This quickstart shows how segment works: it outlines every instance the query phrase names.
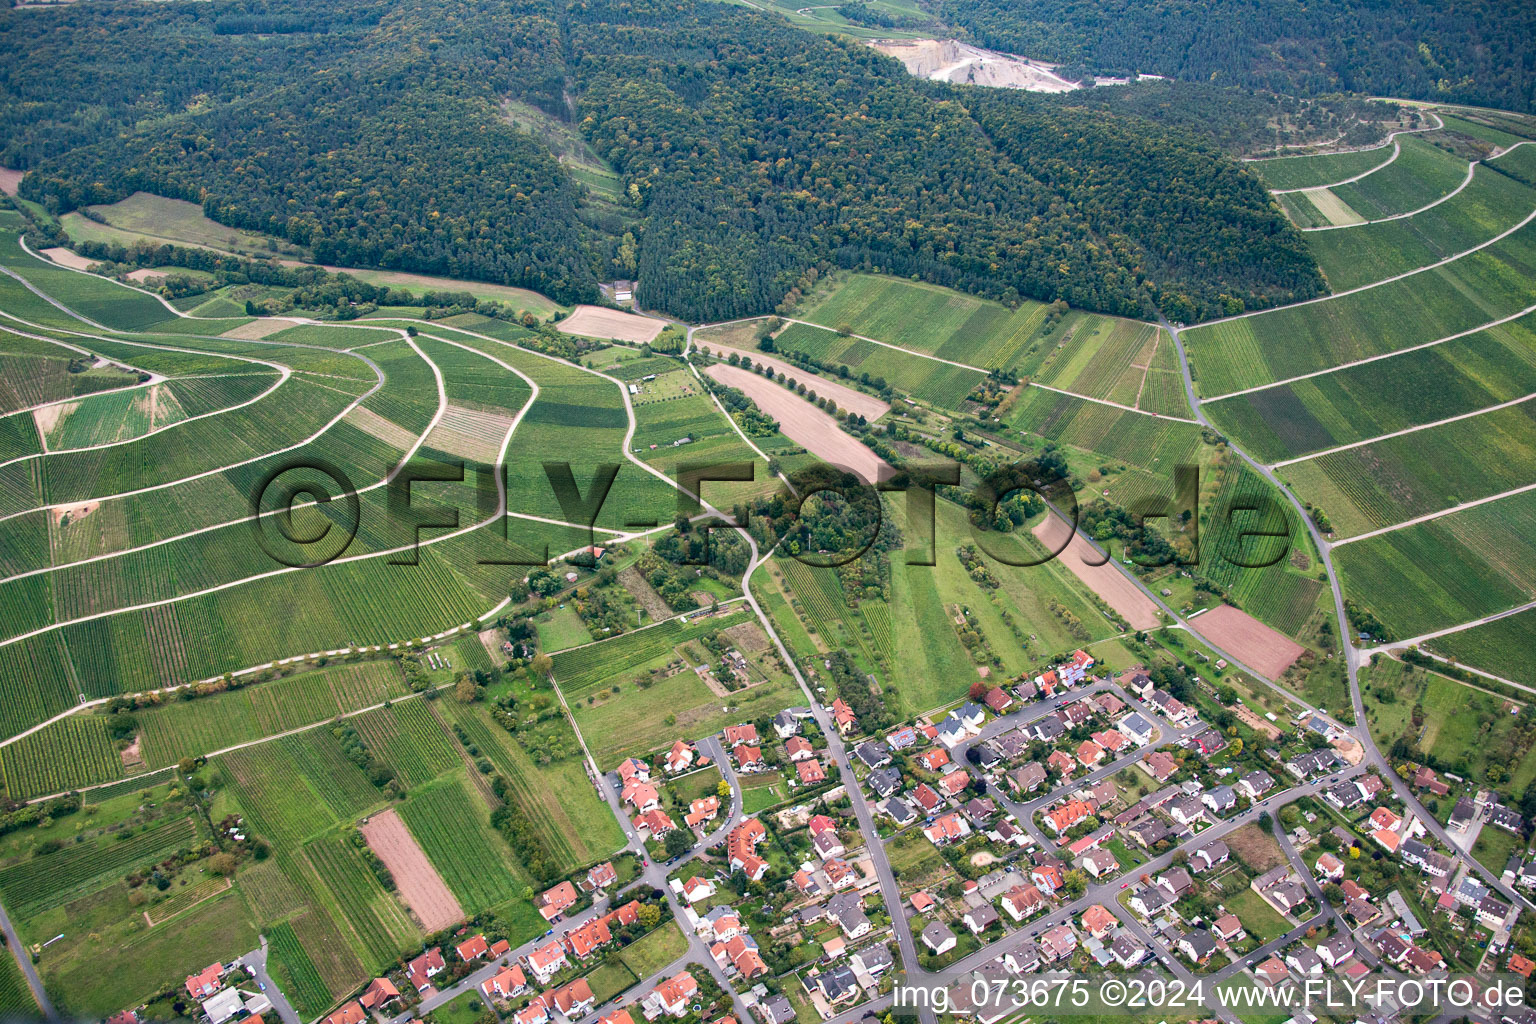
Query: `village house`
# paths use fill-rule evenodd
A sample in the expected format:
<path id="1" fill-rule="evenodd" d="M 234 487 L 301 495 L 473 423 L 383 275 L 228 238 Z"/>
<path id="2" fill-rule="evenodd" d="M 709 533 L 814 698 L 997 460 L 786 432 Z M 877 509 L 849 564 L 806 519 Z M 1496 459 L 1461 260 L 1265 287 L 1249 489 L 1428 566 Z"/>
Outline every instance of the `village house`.
<path id="1" fill-rule="evenodd" d="M 693 747 L 680 738 L 674 744 L 665 759 L 666 769 L 670 774 L 678 774 L 688 769 L 693 763 L 695 756 Z"/>
<path id="2" fill-rule="evenodd" d="M 798 762 L 815 757 L 815 748 L 806 738 L 798 736 L 792 736 L 785 743 L 786 754 L 791 762 Z"/>
<path id="3" fill-rule="evenodd" d="M 430 980 L 447 967 L 440 948 L 433 947 L 410 961 L 406 968 L 407 978 L 419 993 L 432 985 Z"/>
<path id="4" fill-rule="evenodd" d="M 958 940 L 954 933 L 941 921 L 934 920 L 924 927 L 921 933 L 921 941 L 936 955 L 940 955 L 954 948 Z"/>
<path id="5" fill-rule="evenodd" d="M 850 735 L 857 729 L 857 719 L 851 708 L 840 697 L 835 699 L 831 707 L 833 720 L 838 732 L 845 737 Z"/>
<path id="6" fill-rule="evenodd" d="M 1217 918 L 1212 925 L 1212 932 L 1221 941 L 1229 943 L 1239 941 L 1246 937 L 1246 932 L 1240 920 L 1235 914 L 1227 913 Z"/>
<path id="7" fill-rule="evenodd" d="M 532 951 L 526 957 L 529 969 L 540 985 L 546 985 L 557 972 L 569 965 L 564 948 L 559 940 L 552 940 L 546 944 Z"/>
<path id="8" fill-rule="evenodd" d="M 391 1002 L 398 1002 L 402 996 L 395 984 L 388 978 L 381 977 L 374 979 L 359 998 L 359 1003 L 367 1010 L 381 1009 Z"/>
<path id="9" fill-rule="evenodd" d="M 684 971 L 658 985 L 641 1000 L 642 1013 L 648 1021 L 662 1015 L 681 1017 L 687 1014 L 690 1002 L 698 991 L 697 982 L 690 973 Z"/>

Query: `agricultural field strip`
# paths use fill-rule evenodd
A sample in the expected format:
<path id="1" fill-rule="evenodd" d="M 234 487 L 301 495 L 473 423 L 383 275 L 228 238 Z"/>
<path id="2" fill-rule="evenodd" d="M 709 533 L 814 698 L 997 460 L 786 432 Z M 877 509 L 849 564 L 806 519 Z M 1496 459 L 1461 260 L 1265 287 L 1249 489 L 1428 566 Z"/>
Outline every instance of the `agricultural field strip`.
<path id="1" fill-rule="evenodd" d="M 1352 182 L 1365 177 L 1395 160 L 1400 149 L 1396 136 L 1418 134 L 1442 130 L 1445 126 L 1443 120 L 1437 112 L 1429 111 L 1429 115 L 1435 118 L 1435 125 L 1411 129 L 1400 129 L 1389 133 L 1383 141 L 1375 146 L 1352 150 L 1346 152 L 1367 152 L 1374 149 L 1381 149 L 1391 144 L 1394 149 L 1394 156 L 1382 164 L 1358 176 L 1328 184 L 1318 185 L 1297 189 L 1270 190 L 1272 194 L 1279 194 L 1306 190 L 1310 188 L 1327 188 Z M 1270 161 L 1293 159 L 1306 159 L 1317 156 L 1339 155 L 1312 153 L 1310 154 L 1294 154 L 1265 157 L 1243 158 L 1243 163 L 1262 163 Z M 1344 138 L 1341 132 L 1339 139 Z"/>
<path id="2" fill-rule="evenodd" d="M 1269 468 L 1274 469 L 1310 460 L 1338 452 L 1352 449 L 1465 419 L 1471 418 L 1514 406 L 1536 399 L 1536 391 L 1501 403 L 1463 413 L 1435 421 L 1412 426 L 1392 432 L 1318 451 L 1302 456 L 1269 464 Z"/>
<path id="3" fill-rule="evenodd" d="M 0 419 L 28 415 L 49 407 L 78 401 L 86 397 L 94 397 L 99 394 L 122 394 L 137 390 L 147 389 L 157 384 L 165 382 L 168 378 L 134 367 L 129 367 L 140 373 L 148 374 L 149 379 L 141 383 L 136 383 L 113 389 L 109 392 L 98 392 L 84 396 L 72 396 L 48 400 L 28 407 L 15 410 L 0 417 Z M 83 356 L 96 357 L 96 354 L 68 343 L 58 338 L 38 336 L 6 327 L 11 333 L 34 340 L 44 341 L 57 345 Z M 190 376 L 176 379 L 190 379 Z"/>
<path id="4" fill-rule="evenodd" d="M 303 567 L 285 567 L 168 598 L 109 610 L 54 623 L 26 633 L 15 635 L 0 641 L 1 648 L 38 635 L 88 621 L 180 602 L 239 586 L 258 580 L 285 575 Z M 671 487 L 681 491 L 698 502 L 705 512 L 726 518 L 718 509 L 706 502 L 698 495 L 683 488 L 663 472 L 640 460 L 630 450 L 637 423 L 627 390 L 618 379 L 564 360 L 466 330 L 464 333 L 582 370 L 610 381 L 618 388 L 625 405 L 628 425 L 623 444 L 624 454 L 633 462 Z M 334 565 L 379 558 L 447 541 L 492 524 L 507 514 L 507 498 L 504 486 L 498 486 L 498 507 L 492 515 L 483 521 L 455 530 L 394 548 L 339 558 L 327 564 Z M 498 450 L 497 462 L 504 461 L 507 449 L 522 418 L 534 403 L 529 401 L 512 422 Z M 517 517 L 563 526 L 575 525 L 541 517 L 523 515 Z M 654 532 L 663 528 L 657 527 L 645 532 Z M 209 474 L 198 474 L 190 479 Z M 629 535 L 619 534 L 627 539 Z"/>
<path id="5" fill-rule="evenodd" d="M 289 367 L 248 356 L 230 355 L 229 358 L 271 367 L 279 372 L 279 380 L 263 392 L 245 401 L 172 422 L 126 439 L 87 446 L 47 449 L 41 452 L 22 456 L 0 463 L 0 469 L 24 460 L 44 458 L 48 455 L 91 451 L 131 444 L 195 421 L 220 415 L 252 405 L 267 398 L 292 376 L 294 371 Z M 122 344 L 173 351 L 193 351 L 169 346 L 118 339 Z M 66 402 L 82 402 L 98 396 L 118 393 L 119 389 L 94 395 L 74 398 L 46 404 L 62 404 Z M 25 337 L 36 337 L 17 331 L 12 331 Z M 203 376 L 236 376 L 231 374 Z"/>
<path id="6" fill-rule="evenodd" d="M 1392 153 L 1390 157 L 1380 164 L 1360 174 L 1340 180 L 1323 184 L 1300 187 L 1267 190 L 1273 195 L 1278 195 L 1309 191 L 1353 183 L 1371 175 L 1395 162 L 1401 152 L 1401 146 L 1394 138 L 1391 143 Z M 1305 159 L 1301 157 L 1272 158 L 1274 159 Z"/>
<path id="7" fill-rule="evenodd" d="M 1444 337 L 1367 357 L 1338 364 L 1334 366 L 1255 386 L 1201 399 L 1201 406 L 1256 392 L 1284 386 L 1295 382 L 1322 376 L 1346 369 L 1433 347 L 1469 336 L 1522 318 L 1536 311 L 1536 303 L 1510 314 Z M 1281 309 L 1290 307 L 1275 307 Z"/>
<path id="8" fill-rule="evenodd" d="M 628 460 L 647 473 L 698 502 L 706 514 L 712 514 L 725 519 L 729 518 L 697 494 L 684 488 L 662 471 L 646 463 L 631 451 L 633 440 L 638 424 L 627 386 L 620 379 L 574 362 L 471 330 L 467 328 L 454 327 L 457 332 L 594 375 L 610 382 L 617 388 L 625 409 L 628 425 L 622 444 L 622 452 Z M 657 527 L 631 534 L 619 533 L 621 539 L 631 539 L 672 527 Z M 536 521 L 554 523 L 554 521 L 532 516 L 521 516 Z M 506 447 L 504 443 L 500 457 L 504 460 Z M 505 514 L 505 495 L 503 491 L 503 514 Z M 574 526 L 579 524 L 558 523 L 558 525 Z M 361 325 L 369 322 L 365 319 L 357 322 Z M 376 320 L 397 318 L 371 318 Z"/>
<path id="9" fill-rule="evenodd" d="M 1367 220 L 1357 223 L 1324 225 L 1300 228 L 1304 232 L 1317 232 L 1338 230 L 1384 223 L 1409 218 L 1433 208 L 1451 199 L 1465 189 L 1472 183 L 1477 166 L 1481 163 L 1491 162 L 1522 146 L 1536 144 L 1536 141 L 1524 141 L 1511 146 L 1490 156 L 1484 161 L 1470 161 L 1466 175 L 1461 184 L 1443 196 L 1425 205 L 1413 210 L 1373 220 Z"/>
<path id="10" fill-rule="evenodd" d="M 184 601 L 252 582 L 303 570 L 303 566 L 286 566 L 281 568 L 231 581 L 173 597 L 95 613 L 60 622 L 23 634 L 16 635 L 0 641 L 1 648 L 39 634 L 83 622 Z M 327 565 L 335 565 L 379 558 L 450 540 L 494 523 L 506 513 L 506 493 L 504 487 L 498 487 L 498 509 L 487 519 L 456 530 L 389 549 L 335 559 Z M 516 428 L 522 417 L 532 405 L 530 400 L 513 420 L 498 449 L 497 460 L 503 460 Z M 549 520 L 545 521 L 555 525 L 570 525 Z M 442 382 L 439 372 L 439 385 L 441 390 Z M 417 349 L 423 359 L 427 357 Z"/>
<path id="11" fill-rule="evenodd" d="M 1366 220 L 1351 224 L 1332 224 L 1301 228 L 1302 232 L 1323 232 L 1372 225 L 1409 218 L 1433 208 L 1451 199 L 1470 185 L 1473 180 L 1478 161 L 1471 161 L 1463 182 L 1454 189 L 1443 196 L 1416 209 L 1373 220 Z"/>
<path id="12" fill-rule="evenodd" d="M 1189 329 L 1210 327 L 1219 324 L 1320 303 L 1386 285 L 1437 269 L 1490 246 L 1517 232 L 1536 219 L 1535 208 L 1517 223 L 1498 234 L 1468 249 L 1451 255 L 1434 263 L 1414 268 L 1394 276 L 1349 289 L 1286 305 L 1201 322 Z M 1233 392 L 1218 397 L 1229 397 L 1243 392 Z"/>
<path id="13" fill-rule="evenodd" d="M 1446 515 L 1528 492 L 1536 488 L 1536 483 L 1530 483 L 1508 490 L 1466 502 L 1390 525 L 1331 542 L 1329 548 L 1334 548 L 1436 519 Z"/>
<path id="14" fill-rule="evenodd" d="M 1366 660 L 1374 653 L 1405 649 L 1429 640 L 1463 631 L 1536 609 L 1536 599 L 1471 621 L 1451 626 L 1402 640 L 1359 651 L 1361 657 Z M 1506 682 L 1510 681 L 1486 672 L 1478 673 Z M 1520 689 L 1530 690 L 1528 686 L 1510 682 Z M 1441 658 L 1443 662 L 1451 659 Z"/>
<path id="15" fill-rule="evenodd" d="M 1165 415 L 1111 401 L 1106 399 L 1097 398 L 1031 381 L 1030 386 L 1090 402 L 1115 408 L 1127 412 L 1149 415 L 1159 419 L 1195 424 L 1196 420 L 1185 418 Z M 1145 374 L 1143 380 L 1143 387 L 1145 383 Z"/>
<path id="16" fill-rule="evenodd" d="M 78 566 L 111 559 L 222 529 L 239 525 L 248 521 L 245 517 L 235 520 L 213 524 L 145 543 L 137 546 L 124 548 L 69 562 L 63 562 L 16 574 L 12 576 L 0 578 L 0 583 L 32 576 L 50 573 L 61 569 Z M 409 339 L 404 339 L 427 363 L 437 377 L 439 396 L 438 408 L 424 433 L 417 438 L 411 448 L 383 480 L 354 490 L 351 494 L 361 494 L 388 484 L 404 468 L 419 449 L 430 431 L 442 416 L 447 405 L 443 379 L 439 370 Z M 259 517 L 273 516 L 290 511 L 296 511 L 315 505 L 316 501 L 312 500 L 296 502 L 290 508 L 277 508 L 258 513 Z M 199 474 L 187 479 L 195 479 L 208 474 Z M 170 481 L 171 485 L 180 481 Z M 375 389 L 382 383 L 375 384 Z"/>
<path id="17" fill-rule="evenodd" d="M 745 444 L 766 463 L 771 463 L 771 459 L 742 430 L 734 418 L 730 415 L 714 392 L 706 387 L 704 389 L 721 415 Z M 686 358 L 693 343 L 693 334 L 694 328 L 690 328 L 687 333 L 683 354 L 689 370 L 703 387 L 704 382 L 696 366 Z M 792 493 L 798 497 L 798 491 L 781 470 L 777 475 L 780 480 Z"/>
<path id="18" fill-rule="evenodd" d="M 315 441 L 383 386 L 385 378 L 381 368 L 359 355 L 373 367 L 377 379 L 368 391 L 355 398 L 335 416 L 311 436 L 291 445 L 247 459 L 180 478 L 133 490 L 95 497 L 39 506 L 0 516 L 1 521 L 37 512 L 70 507 L 88 501 L 102 501 L 157 491 L 184 483 L 221 474 L 229 470 L 294 450 Z M 0 316 L 26 323 L 12 315 L 0 309 Z M 335 351 L 315 346 L 305 346 L 328 351 Z M 9 272 L 7 268 L 0 267 L 0 271 Z M 68 332 L 87 337 L 79 332 Z"/>
<path id="19" fill-rule="evenodd" d="M 848 334 L 847 337 L 913 356 L 988 375 L 990 371 L 983 368 L 948 359 L 857 334 Z M 1195 421 L 1156 413 L 1107 400 L 1041 384 L 1031 381 L 1029 386 L 1130 412 L 1162 419 L 1194 423 Z M 731 324 L 756 321 L 766 317 L 749 317 L 735 320 L 699 325 L 699 329 L 726 326 Z M 784 322 L 798 324 L 824 330 L 835 330 L 826 325 L 788 317 L 780 317 Z M 1146 321 L 1131 321 L 1155 327 L 1159 326 Z"/>

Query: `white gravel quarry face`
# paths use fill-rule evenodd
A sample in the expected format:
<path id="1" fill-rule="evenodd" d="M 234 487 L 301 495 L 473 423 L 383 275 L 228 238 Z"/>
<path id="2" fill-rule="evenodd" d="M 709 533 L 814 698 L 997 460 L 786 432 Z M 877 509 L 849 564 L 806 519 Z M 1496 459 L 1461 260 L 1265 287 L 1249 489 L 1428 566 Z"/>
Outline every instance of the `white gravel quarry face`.
<path id="1" fill-rule="evenodd" d="M 869 43 L 872 47 L 901 61 L 910 73 L 918 77 L 957 83 L 1055 93 L 1077 90 L 1078 85 L 1055 74 L 1050 65 L 1014 55 L 987 50 L 955 40 L 922 39 L 918 40 L 882 40 Z"/>

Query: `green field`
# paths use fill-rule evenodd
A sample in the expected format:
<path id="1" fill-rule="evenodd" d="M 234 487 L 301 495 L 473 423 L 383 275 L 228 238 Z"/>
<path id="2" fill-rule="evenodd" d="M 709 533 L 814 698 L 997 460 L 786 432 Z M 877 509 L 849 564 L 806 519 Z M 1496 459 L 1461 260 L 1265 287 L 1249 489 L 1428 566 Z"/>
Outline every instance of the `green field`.
<path id="1" fill-rule="evenodd" d="M 1268 188 L 1275 189 L 1292 189 L 1317 187 L 1327 185 L 1368 172 L 1386 162 L 1393 155 L 1390 143 L 1384 147 L 1347 153 L 1285 157 L 1248 161 L 1244 166 L 1260 176 Z"/>
<path id="2" fill-rule="evenodd" d="M 0 957 L 0 1015 L 9 1014 L 30 1017 L 38 1012 L 38 1008 L 27 984 L 9 949 L 5 949 Z"/>
<path id="3" fill-rule="evenodd" d="M 1531 213 L 1536 193 L 1523 183 L 1502 173 L 1499 163 L 1487 163 L 1477 167 L 1470 185 L 1444 202 L 1405 218 L 1307 234 L 1308 245 L 1335 292 L 1357 287 L 1443 260 L 1481 243 L 1513 227 Z M 1505 157 L 1506 161 L 1521 161 L 1522 150 Z"/>
<path id="4" fill-rule="evenodd" d="M 490 829 L 488 813 L 461 777 L 412 794 L 400 808 L 401 818 L 467 914 L 473 915 L 510 901 L 520 893 L 527 880 L 500 836 Z"/>
<path id="5" fill-rule="evenodd" d="M 627 947 L 620 953 L 620 958 L 626 967 L 638 978 L 647 978 L 659 972 L 665 967 L 685 955 L 688 949 L 688 941 L 676 923 L 664 922 L 655 929 Z"/>
<path id="6" fill-rule="evenodd" d="M 788 678 L 781 675 L 723 698 L 714 695 L 696 673 L 685 667 L 669 673 L 660 670 L 682 659 L 674 650 L 693 638 L 750 621 L 748 612 L 733 609 L 726 614 L 692 619 L 685 627 L 676 618 L 555 657 L 554 676 L 595 759 L 604 769 L 629 756 L 645 753 L 668 738 L 705 736 L 729 724 L 770 714 L 796 702 L 800 692 Z"/>
<path id="7" fill-rule="evenodd" d="M 55 723 L 17 742 L 0 749 L 0 782 L 11 799 L 27 799 L 117 779 L 123 775 L 122 761 L 108 735 L 106 722 L 102 718 L 91 716 L 74 716 Z"/>
<path id="8" fill-rule="evenodd" d="M 1335 187 L 1329 190 L 1369 221 L 1410 212 L 1439 200 L 1463 183 L 1468 167 L 1467 162 L 1420 136 L 1401 136 L 1397 140 L 1401 149 L 1400 155 L 1391 165 L 1356 182 Z"/>
<path id="9" fill-rule="evenodd" d="M 868 341 L 840 335 L 833 330 L 801 324 L 792 324 L 775 337 L 775 351 L 798 354 L 835 367 L 846 366 L 855 377 L 866 372 L 873 378 L 878 378 L 918 400 L 946 408 L 958 409 L 968 394 L 985 378 L 982 372 L 914 355 Z"/>
<path id="10" fill-rule="evenodd" d="M 572 606 L 566 603 L 538 617 L 537 626 L 540 650 L 552 653 L 589 643 L 593 638 Z"/>
<path id="11" fill-rule="evenodd" d="M 1528 602 L 1536 588 L 1536 492 L 1529 491 L 1333 549 L 1333 557 L 1351 598 L 1370 610 L 1399 637 L 1411 637 L 1475 619 Z"/>
<path id="12" fill-rule="evenodd" d="M 488 757 L 508 783 L 508 797 L 537 828 L 550 863 L 565 873 L 604 859 L 623 844 L 623 835 L 613 815 L 588 778 L 573 730 L 562 716 L 547 718 L 513 736 L 480 709 L 446 702 L 441 707 L 447 717 L 464 729 L 484 757 Z"/>
<path id="13" fill-rule="evenodd" d="M 1530 306 L 1536 293 L 1528 269 L 1536 259 L 1536 226 L 1528 224 L 1496 242 L 1438 266 L 1357 291 L 1190 329 L 1183 336 L 1201 394 L 1216 396 L 1330 368 L 1349 361 L 1372 357 L 1478 330 L 1496 320 L 1517 315 Z"/>
<path id="14" fill-rule="evenodd" d="M 938 286 L 875 275 L 855 274 L 837 279 L 836 284 L 804 304 L 796 313 L 797 317 L 834 330 L 843 330 L 941 358 L 986 368 L 1010 368 L 1026 356 L 1046 317 L 1046 308 L 1041 303 L 1023 302 L 1017 310 Z"/>
<path id="15" fill-rule="evenodd" d="M 1360 671 L 1371 733 L 1379 746 L 1388 747 L 1401 735 L 1417 748 L 1433 754 L 1456 773 L 1476 782 L 1495 785 L 1517 798 L 1536 776 L 1536 753 L 1523 726 L 1528 714 L 1510 715 L 1508 701 L 1425 670 L 1385 657 Z M 1411 722 L 1416 708 L 1421 709 L 1422 724 L 1416 731 Z"/>
<path id="16" fill-rule="evenodd" d="M 182 756 L 195 756 L 333 718 L 338 714 L 358 710 L 408 693 L 403 675 L 392 659 L 325 667 L 193 701 L 176 701 L 137 713 L 142 729 L 142 754 L 152 768 L 175 764 Z"/>
<path id="17" fill-rule="evenodd" d="M 1245 888 L 1238 893 L 1222 899 L 1227 911 L 1238 916 L 1247 932 L 1263 944 L 1284 934 L 1289 927 L 1285 920 L 1261 897 L 1250 889 Z"/>
<path id="18" fill-rule="evenodd" d="M 1536 472 L 1536 402 L 1525 403 L 1324 455 L 1283 467 L 1278 474 L 1305 500 L 1325 510 L 1338 537 L 1351 536 L 1529 484 Z"/>
<path id="19" fill-rule="evenodd" d="M 1202 405 L 1213 422 L 1251 454 L 1268 463 L 1460 415 L 1536 392 L 1536 313 L 1442 344 Z"/>
<path id="20" fill-rule="evenodd" d="M 1431 640 L 1427 645 L 1432 650 L 1469 666 L 1529 685 L 1536 685 L 1536 609 Z"/>

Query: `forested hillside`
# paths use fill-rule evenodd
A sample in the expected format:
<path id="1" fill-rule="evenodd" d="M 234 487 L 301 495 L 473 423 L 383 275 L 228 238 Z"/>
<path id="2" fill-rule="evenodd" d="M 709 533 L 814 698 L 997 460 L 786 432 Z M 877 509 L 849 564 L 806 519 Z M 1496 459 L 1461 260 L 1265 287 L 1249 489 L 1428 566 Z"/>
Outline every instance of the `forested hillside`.
<path id="1" fill-rule="evenodd" d="M 1536 110 L 1536 81 L 1530 74 L 1536 55 L 1536 6 L 1513 0 L 1271 0 L 941 0 L 942 16 L 986 46 L 1068 64 L 1069 73 L 1155 73 L 1187 80 L 1266 88 L 1279 92 L 1306 95 L 1339 91 L 1474 104 L 1524 111 Z"/>
<path id="2" fill-rule="evenodd" d="M 769 312 L 813 270 L 855 266 L 911 276 L 1006 300 L 1033 296 L 1121 314 L 1146 315 L 1155 303 L 1182 320 L 1313 296 L 1324 286 L 1299 237 L 1254 180 L 1194 135 L 1133 116 L 1066 110 L 1033 96 L 921 82 L 866 46 L 804 33 L 778 17 L 739 7 L 675 0 L 486 6 L 462 0 L 344 0 L 322 7 L 290 0 L 211 5 L 170 0 L 152 5 L 82 3 L 58 9 L 0 13 L 6 59 L 0 82 L 5 164 L 30 169 L 22 193 L 62 211 L 144 190 L 200 202 L 215 221 L 286 237 L 323 262 L 393 268 L 528 286 L 564 301 L 592 300 L 618 246 L 612 213 L 598 214 L 542 141 L 507 122 L 501 105 L 510 98 L 571 121 L 617 172 L 633 217 L 642 303 L 695 321 Z"/>

